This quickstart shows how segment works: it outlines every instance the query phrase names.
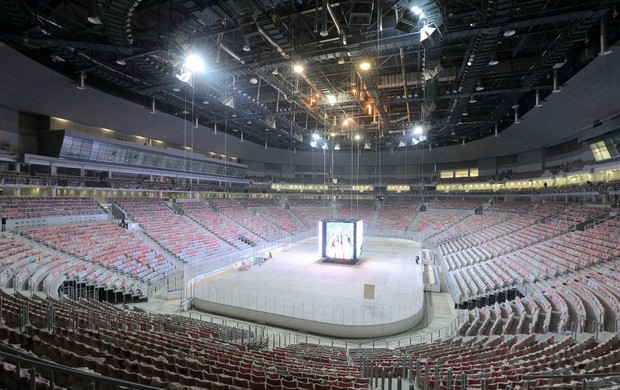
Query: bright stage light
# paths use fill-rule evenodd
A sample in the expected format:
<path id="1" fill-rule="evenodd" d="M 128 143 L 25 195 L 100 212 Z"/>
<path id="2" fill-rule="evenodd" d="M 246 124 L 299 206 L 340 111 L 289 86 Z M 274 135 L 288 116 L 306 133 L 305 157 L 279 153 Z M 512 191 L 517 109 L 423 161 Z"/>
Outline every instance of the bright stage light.
<path id="1" fill-rule="evenodd" d="M 193 72 L 203 72 L 206 70 L 206 66 L 204 60 L 199 56 L 195 54 L 190 54 L 187 58 L 185 63 L 185 67 L 189 70 Z"/>

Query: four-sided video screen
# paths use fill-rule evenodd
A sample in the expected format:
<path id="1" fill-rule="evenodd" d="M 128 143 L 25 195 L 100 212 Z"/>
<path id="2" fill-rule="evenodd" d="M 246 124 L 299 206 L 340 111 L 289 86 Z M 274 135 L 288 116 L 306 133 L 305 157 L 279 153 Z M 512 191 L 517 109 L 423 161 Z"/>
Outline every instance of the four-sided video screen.
<path id="1" fill-rule="evenodd" d="M 329 259 L 352 260 L 357 260 L 362 252 L 363 234 L 363 220 L 345 220 L 339 219 L 337 220 L 323 220 L 319 221 L 319 240 L 318 244 L 319 250 L 319 255 L 323 258 Z"/>

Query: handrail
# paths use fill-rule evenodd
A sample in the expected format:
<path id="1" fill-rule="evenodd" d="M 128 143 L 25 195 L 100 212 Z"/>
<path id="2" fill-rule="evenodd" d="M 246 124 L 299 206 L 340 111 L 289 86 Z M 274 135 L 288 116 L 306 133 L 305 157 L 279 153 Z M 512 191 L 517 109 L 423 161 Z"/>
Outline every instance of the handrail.
<path id="1" fill-rule="evenodd" d="M 571 378 L 590 378 L 613 377 L 620 377 L 620 372 L 616 372 L 606 373 L 600 372 L 602 373 L 593 373 L 571 374 L 527 374 L 522 376 L 523 380 L 536 379 L 541 379 L 545 378 L 547 379 L 551 379 L 564 378 L 562 379 Z"/>

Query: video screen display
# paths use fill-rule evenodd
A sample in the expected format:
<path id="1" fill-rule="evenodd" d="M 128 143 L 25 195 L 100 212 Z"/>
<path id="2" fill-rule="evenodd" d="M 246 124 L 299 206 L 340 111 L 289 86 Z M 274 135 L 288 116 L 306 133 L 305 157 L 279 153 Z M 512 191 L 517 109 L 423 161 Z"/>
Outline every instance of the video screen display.
<path id="1" fill-rule="evenodd" d="M 319 251 L 321 256 L 330 259 L 336 259 L 353 260 L 357 259 L 361 251 L 363 239 L 363 223 L 361 220 L 357 221 L 351 220 L 324 220 L 319 223 Z"/>
<path id="2" fill-rule="evenodd" d="M 318 221 L 318 235 L 319 239 L 318 252 L 319 257 L 325 256 L 324 255 L 324 230 L 323 232 L 324 222 L 322 221 Z"/>
<path id="3" fill-rule="evenodd" d="M 325 232 L 326 240 L 325 257 L 329 258 L 348 259 L 354 259 L 354 223 L 336 222 L 327 222 Z"/>
<path id="4" fill-rule="evenodd" d="M 363 220 L 357 220 L 355 224 L 355 228 L 356 232 L 355 237 L 356 253 L 356 257 L 360 256 L 362 252 L 362 247 L 364 235 L 363 234 Z"/>

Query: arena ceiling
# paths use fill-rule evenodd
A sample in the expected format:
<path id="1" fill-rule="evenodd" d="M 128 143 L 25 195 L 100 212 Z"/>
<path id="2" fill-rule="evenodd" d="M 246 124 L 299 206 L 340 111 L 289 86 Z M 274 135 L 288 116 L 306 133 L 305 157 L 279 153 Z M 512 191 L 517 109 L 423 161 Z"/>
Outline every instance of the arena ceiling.
<path id="1" fill-rule="evenodd" d="M 0 40 L 37 61 L 75 80 L 76 87 L 90 87 L 185 119 L 192 123 L 272 147 L 302 150 L 317 147 L 366 148 L 387 150 L 414 144 L 418 147 L 441 147 L 492 136 L 503 131 L 577 73 L 620 37 L 620 1 L 558 0 L 389 0 L 244 0 L 238 1 L 160 0 L 5 0 L 0 3 Z M 206 70 L 188 73 L 187 59 L 192 53 L 203 57 Z M 414 134 L 415 126 L 420 126 L 424 133 Z M 322 137 L 313 142 L 314 133 Z"/>

